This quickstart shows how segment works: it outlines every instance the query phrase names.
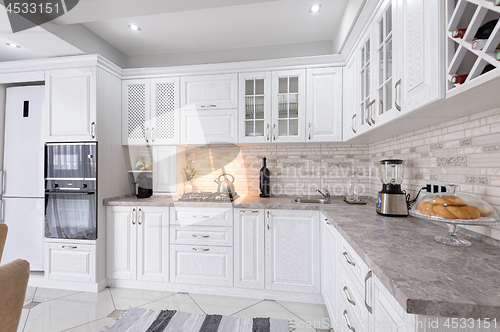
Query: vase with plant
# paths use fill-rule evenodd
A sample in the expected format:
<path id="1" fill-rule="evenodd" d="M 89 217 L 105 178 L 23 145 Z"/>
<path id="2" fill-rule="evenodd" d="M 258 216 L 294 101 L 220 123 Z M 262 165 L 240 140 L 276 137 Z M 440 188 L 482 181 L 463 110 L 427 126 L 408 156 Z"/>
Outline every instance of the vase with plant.
<path id="1" fill-rule="evenodd" d="M 194 192 L 193 191 L 193 186 L 191 183 L 191 181 L 195 176 L 198 171 L 193 167 L 191 167 L 188 165 L 186 165 L 182 170 L 182 172 L 185 178 L 184 189 L 184 193 Z"/>

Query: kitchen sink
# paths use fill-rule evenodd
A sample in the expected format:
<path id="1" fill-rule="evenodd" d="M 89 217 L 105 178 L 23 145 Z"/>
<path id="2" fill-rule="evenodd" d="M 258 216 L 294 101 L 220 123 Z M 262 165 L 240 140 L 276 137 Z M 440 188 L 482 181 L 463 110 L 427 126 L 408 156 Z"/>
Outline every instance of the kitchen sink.
<path id="1" fill-rule="evenodd" d="M 327 200 L 323 198 L 314 198 L 302 197 L 298 197 L 296 198 L 292 198 L 292 203 L 314 204 L 330 204 L 330 201 Z"/>

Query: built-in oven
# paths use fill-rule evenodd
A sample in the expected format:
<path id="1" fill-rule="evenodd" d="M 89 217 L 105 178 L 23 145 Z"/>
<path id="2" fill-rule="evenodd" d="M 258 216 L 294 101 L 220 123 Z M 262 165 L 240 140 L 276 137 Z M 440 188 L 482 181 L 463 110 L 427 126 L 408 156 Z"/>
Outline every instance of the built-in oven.
<path id="1" fill-rule="evenodd" d="M 93 240 L 97 239 L 97 143 L 91 142 L 89 143 L 47 143 L 45 153 L 45 218 L 46 224 L 45 233 L 47 238 L 80 239 Z"/>

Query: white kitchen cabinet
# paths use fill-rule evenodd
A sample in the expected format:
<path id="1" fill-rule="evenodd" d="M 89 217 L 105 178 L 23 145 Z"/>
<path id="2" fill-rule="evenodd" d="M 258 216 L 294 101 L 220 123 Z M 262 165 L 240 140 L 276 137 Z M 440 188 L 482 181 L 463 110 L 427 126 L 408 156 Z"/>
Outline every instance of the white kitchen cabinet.
<path id="1" fill-rule="evenodd" d="M 170 256 L 170 278 L 171 282 L 195 284 L 200 285 L 233 286 L 233 247 L 228 247 L 201 245 L 172 245 Z"/>
<path id="2" fill-rule="evenodd" d="M 96 279 L 96 273 L 95 269 L 96 263 L 96 254 L 95 245 L 84 244 L 80 243 L 63 243 L 59 242 L 53 243 L 47 241 L 45 244 L 45 274 L 48 279 L 55 280 L 74 282 L 94 283 Z"/>
<path id="3" fill-rule="evenodd" d="M 250 209 L 234 209 L 234 216 L 235 221 L 234 228 L 234 253 L 235 257 L 234 280 L 234 286 L 237 287 L 257 289 L 265 289 L 265 235 L 264 227 L 265 211 L 261 209 L 254 210 Z"/>
<path id="4" fill-rule="evenodd" d="M 180 121 L 179 112 L 179 78 L 162 78 L 160 79 L 148 79 L 124 80 L 122 84 L 122 102 L 123 106 L 122 145 L 131 145 L 178 144 L 180 135 L 179 126 Z"/>
<path id="5" fill-rule="evenodd" d="M 343 137 L 344 141 L 348 140 L 351 138 L 355 137 L 359 128 L 359 117 L 357 113 L 359 108 L 358 100 L 360 100 L 359 93 L 359 83 L 358 54 L 356 51 L 346 63 L 346 65 L 343 69 L 343 96 L 344 94 L 343 103 Z"/>
<path id="6" fill-rule="evenodd" d="M 402 32 L 399 37 L 397 49 L 402 51 L 397 54 L 400 77 L 395 77 L 396 108 L 401 108 L 398 116 L 417 110 L 440 99 L 444 98 L 446 85 L 445 70 L 444 40 L 445 36 L 444 19 L 444 1 L 426 0 L 398 0 L 397 22 L 398 30 Z"/>
<path id="7" fill-rule="evenodd" d="M 187 110 L 181 112 L 181 144 L 216 144 L 237 143 L 237 139 L 238 113 L 237 109 L 223 109 L 219 110 Z"/>
<path id="8" fill-rule="evenodd" d="M 129 280 L 162 281 L 168 281 L 168 269 L 169 265 L 168 258 L 169 245 L 168 208 L 160 207 L 128 207 L 114 206 L 107 208 L 107 277 L 116 279 Z"/>
<path id="9" fill-rule="evenodd" d="M 320 256 L 319 211 L 308 211 L 266 210 L 266 227 L 265 231 L 266 247 L 266 289 L 275 290 L 316 293 L 320 293 Z"/>
<path id="10" fill-rule="evenodd" d="M 177 146 L 153 146 L 153 190 L 154 194 L 175 194 L 177 185 Z"/>
<path id="11" fill-rule="evenodd" d="M 373 29 L 373 44 L 374 49 L 372 54 L 375 77 L 374 78 L 374 96 L 376 101 L 373 105 L 370 110 L 369 120 L 374 126 L 378 126 L 393 120 L 397 117 L 397 110 L 395 102 L 395 97 L 394 78 L 399 76 L 397 64 L 400 60 L 401 54 L 401 42 L 395 37 L 399 31 L 396 31 L 394 22 L 397 22 L 397 5 L 396 0 L 384 0 L 375 17 Z"/>
<path id="12" fill-rule="evenodd" d="M 322 214 L 320 215 L 321 231 L 321 291 L 329 314 L 332 320 L 332 325 L 333 325 L 340 320 L 339 313 L 339 309 L 337 293 L 338 286 L 339 266 L 337 258 L 339 249 L 339 237 L 338 233 L 332 225 L 330 220 Z"/>
<path id="13" fill-rule="evenodd" d="M 209 75 L 185 77 L 181 77 L 181 103 L 182 111 L 194 110 L 236 109 L 238 107 L 237 100 L 237 83 L 238 81 L 237 74 L 223 74 L 221 75 Z"/>
<path id="14" fill-rule="evenodd" d="M 77 141 L 97 141 L 97 69 L 96 67 L 74 69 L 52 70 L 46 72 L 46 99 L 48 107 L 47 126 L 47 134 L 46 138 L 48 142 Z"/>
<path id="15" fill-rule="evenodd" d="M 271 132 L 273 141 L 278 142 L 305 142 L 305 125 L 306 121 L 305 106 L 306 74 L 305 69 L 299 69 L 297 70 L 273 71 L 272 74 L 272 125 Z"/>
<path id="16" fill-rule="evenodd" d="M 359 89 L 358 109 L 356 118 L 359 118 L 359 128 L 356 129 L 358 135 L 367 131 L 370 130 L 373 125 L 371 121 L 370 116 L 372 113 L 373 106 L 376 101 L 373 92 L 373 78 L 374 74 L 373 69 L 374 65 L 373 64 L 374 60 L 372 56 L 372 49 L 373 41 L 372 30 L 370 27 L 362 38 L 356 50 L 359 61 L 358 63 Z"/>
<path id="17" fill-rule="evenodd" d="M 271 114 L 271 72 L 260 72 L 256 73 L 239 73 L 239 143 L 264 143 L 272 141 L 271 132 L 272 117 Z"/>
<path id="18" fill-rule="evenodd" d="M 342 71 L 342 67 L 334 67 L 330 68 L 323 68 L 307 69 L 307 88 L 306 101 L 307 105 L 306 120 L 306 142 L 325 142 L 342 141 L 342 104 L 343 100 L 342 95 L 343 90 Z"/>

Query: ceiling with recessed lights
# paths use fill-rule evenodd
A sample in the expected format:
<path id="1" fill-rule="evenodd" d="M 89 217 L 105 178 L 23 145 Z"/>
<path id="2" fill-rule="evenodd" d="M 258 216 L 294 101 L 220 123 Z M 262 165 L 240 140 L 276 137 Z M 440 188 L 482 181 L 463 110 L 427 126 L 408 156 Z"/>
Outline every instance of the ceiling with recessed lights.
<path id="1" fill-rule="evenodd" d="M 74 9 L 55 20 L 35 28 L 12 34 L 4 7 L 0 7 L 0 42 L 5 46 L 0 48 L 0 61 L 14 60 L 13 51 L 18 51 L 19 59 L 95 53 L 99 53 L 123 67 L 138 67 L 235 61 L 331 54 L 337 53 L 338 39 L 346 36 L 339 36 L 340 27 L 346 25 L 346 6 L 360 6 L 364 0 L 321 0 L 317 1 L 293 0 L 143 0 L 139 1 L 123 0 L 81 0 Z M 43 36 L 47 44 L 42 45 L 35 35 Z M 14 49 L 5 43 L 16 43 L 22 47 Z"/>

